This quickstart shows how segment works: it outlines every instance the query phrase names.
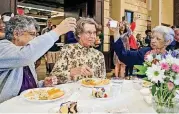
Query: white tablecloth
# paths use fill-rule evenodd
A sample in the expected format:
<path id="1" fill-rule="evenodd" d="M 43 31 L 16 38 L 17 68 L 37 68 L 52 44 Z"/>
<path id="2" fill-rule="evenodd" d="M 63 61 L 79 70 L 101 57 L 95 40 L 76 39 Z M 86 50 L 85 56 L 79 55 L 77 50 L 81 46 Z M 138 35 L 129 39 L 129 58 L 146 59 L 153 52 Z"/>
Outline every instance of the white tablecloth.
<path id="1" fill-rule="evenodd" d="M 134 112 L 135 113 L 155 113 L 154 109 L 148 104 L 143 100 L 143 96 L 140 94 L 139 90 L 134 89 L 132 81 L 129 81 L 125 80 L 124 83 L 119 86 L 115 86 L 116 92 L 116 94 L 118 90 L 118 95 L 115 97 L 104 100 L 95 99 L 90 96 L 90 92 L 91 92 L 90 88 L 86 88 L 81 86 L 77 83 L 73 83 L 61 85 L 56 86 L 59 87 L 69 88 L 72 92 L 72 93 L 73 94 L 69 95 L 63 99 L 54 102 L 44 103 L 39 103 L 26 101 L 26 100 L 19 96 L 13 98 L 0 104 L 0 113 L 48 113 L 51 108 L 58 106 L 63 102 L 69 101 L 76 101 L 80 104 L 86 107 L 90 107 L 89 108 L 93 107 L 94 111 L 97 111 L 102 112 L 108 110 L 123 108 L 127 108 L 129 112 L 130 113 Z M 74 89 L 74 88 L 78 88 L 79 89 Z"/>

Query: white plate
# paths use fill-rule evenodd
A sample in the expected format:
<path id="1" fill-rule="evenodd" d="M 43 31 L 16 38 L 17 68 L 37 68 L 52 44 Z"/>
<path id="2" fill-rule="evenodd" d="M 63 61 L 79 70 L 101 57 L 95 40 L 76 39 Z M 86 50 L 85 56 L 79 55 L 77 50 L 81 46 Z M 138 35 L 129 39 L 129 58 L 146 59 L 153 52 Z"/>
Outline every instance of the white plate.
<path id="1" fill-rule="evenodd" d="M 79 80 L 79 82 L 82 86 L 87 87 L 93 88 L 94 87 L 104 87 L 108 86 L 111 82 L 109 79 L 109 83 L 105 85 L 86 85 L 82 83 L 82 80 L 85 80 L 83 79 L 81 80 Z M 100 78 L 90 78 L 88 79 L 92 79 L 96 81 L 103 80 Z"/>
<path id="2" fill-rule="evenodd" d="M 24 96 L 24 95 L 33 90 L 43 90 L 41 89 L 46 90 L 53 88 L 55 87 L 47 87 L 45 88 L 39 88 L 29 89 L 21 93 L 20 96 L 24 99 L 31 102 L 37 102 L 41 103 L 50 102 L 56 101 L 62 99 L 70 94 L 70 93 L 69 89 L 67 89 L 59 88 L 59 89 L 64 91 L 64 95 L 59 98 L 54 99 L 50 100 L 35 100 L 37 99 L 32 100 Z"/>

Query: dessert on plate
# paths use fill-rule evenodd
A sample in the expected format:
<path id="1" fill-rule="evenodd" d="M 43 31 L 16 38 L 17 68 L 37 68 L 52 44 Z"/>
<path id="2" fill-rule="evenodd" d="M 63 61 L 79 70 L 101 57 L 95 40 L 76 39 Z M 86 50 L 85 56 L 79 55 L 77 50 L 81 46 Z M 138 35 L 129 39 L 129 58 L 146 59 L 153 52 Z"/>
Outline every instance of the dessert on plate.
<path id="1" fill-rule="evenodd" d="M 108 96 L 107 92 L 106 92 L 105 88 L 93 88 L 92 92 L 92 96 L 96 98 L 107 98 Z"/>
<path id="2" fill-rule="evenodd" d="M 71 113 L 69 114 L 74 114 L 78 113 L 77 106 L 77 102 L 67 101 L 69 102 L 62 103 L 61 105 L 58 113 L 66 114 Z"/>

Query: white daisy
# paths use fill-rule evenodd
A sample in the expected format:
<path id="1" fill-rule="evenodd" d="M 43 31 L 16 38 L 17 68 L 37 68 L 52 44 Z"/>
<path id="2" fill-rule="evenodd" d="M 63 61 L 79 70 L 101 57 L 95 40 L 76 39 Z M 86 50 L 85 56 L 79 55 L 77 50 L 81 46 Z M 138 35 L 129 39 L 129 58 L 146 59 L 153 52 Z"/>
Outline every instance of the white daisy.
<path id="1" fill-rule="evenodd" d="M 148 62 L 152 62 L 153 61 L 153 57 L 152 54 L 148 54 L 150 55 L 146 55 L 148 56 L 146 57 Z"/>
<path id="2" fill-rule="evenodd" d="M 153 82 L 158 83 L 159 80 L 162 84 L 164 82 L 164 78 L 166 77 L 164 74 L 165 70 L 162 70 L 160 66 L 153 64 L 152 67 L 148 67 L 146 73 L 147 76 L 149 80 L 151 80 Z"/>
<path id="3" fill-rule="evenodd" d="M 169 54 L 168 56 L 167 54 L 165 61 L 170 64 L 171 64 L 175 63 L 175 59 Z"/>

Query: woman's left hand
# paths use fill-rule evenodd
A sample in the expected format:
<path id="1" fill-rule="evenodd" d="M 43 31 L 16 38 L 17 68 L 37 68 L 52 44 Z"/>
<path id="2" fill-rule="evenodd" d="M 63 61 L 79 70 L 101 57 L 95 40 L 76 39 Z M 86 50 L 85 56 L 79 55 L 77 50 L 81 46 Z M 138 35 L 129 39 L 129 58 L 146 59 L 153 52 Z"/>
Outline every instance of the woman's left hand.
<path id="1" fill-rule="evenodd" d="M 44 86 L 47 87 L 51 87 L 57 84 L 57 80 L 58 81 L 56 76 L 49 76 L 51 77 L 46 77 L 44 80 Z"/>

